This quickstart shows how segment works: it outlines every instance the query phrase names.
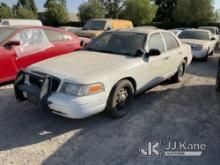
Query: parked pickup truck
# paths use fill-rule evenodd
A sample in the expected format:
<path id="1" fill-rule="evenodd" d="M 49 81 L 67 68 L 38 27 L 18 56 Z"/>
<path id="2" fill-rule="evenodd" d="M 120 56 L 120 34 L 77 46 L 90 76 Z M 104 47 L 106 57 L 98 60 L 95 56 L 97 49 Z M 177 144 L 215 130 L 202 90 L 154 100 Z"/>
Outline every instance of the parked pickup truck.
<path id="1" fill-rule="evenodd" d="M 45 109 L 49 109 L 54 113 L 65 117 L 78 119 L 96 114 L 105 110 L 111 117 L 118 118 L 126 115 L 129 111 L 135 94 L 137 94 L 158 84 L 165 80 L 172 78 L 173 82 L 178 82 L 182 80 L 187 66 L 191 63 L 192 57 L 190 46 L 181 42 L 175 35 L 170 32 L 164 30 L 148 28 L 133 29 L 109 31 L 102 34 L 87 45 L 84 50 L 40 62 L 29 67 L 19 74 L 15 83 L 15 95 L 18 101 L 30 100 L 30 102 L 38 104 Z"/>
<path id="2" fill-rule="evenodd" d="M 111 30 L 120 29 L 133 28 L 133 23 L 131 21 L 127 20 L 109 19 L 91 19 L 83 26 L 82 30 L 76 31 L 75 34 L 80 37 L 93 38 L 101 34 L 106 31 Z"/>

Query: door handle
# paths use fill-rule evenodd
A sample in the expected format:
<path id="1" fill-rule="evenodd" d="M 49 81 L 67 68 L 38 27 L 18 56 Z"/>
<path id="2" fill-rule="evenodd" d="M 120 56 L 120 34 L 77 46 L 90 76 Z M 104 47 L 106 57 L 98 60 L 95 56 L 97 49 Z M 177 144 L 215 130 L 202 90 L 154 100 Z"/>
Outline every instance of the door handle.
<path id="1" fill-rule="evenodd" d="M 182 55 L 182 52 L 179 52 L 179 55 Z"/>
<path id="2" fill-rule="evenodd" d="M 164 59 L 165 61 L 166 59 L 166 61 L 170 59 L 170 56 L 166 56 Z"/>
<path id="3" fill-rule="evenodd" d="M 69 44 L 66 46 L 70 46 L 69 47 L 73 45 Z"/>

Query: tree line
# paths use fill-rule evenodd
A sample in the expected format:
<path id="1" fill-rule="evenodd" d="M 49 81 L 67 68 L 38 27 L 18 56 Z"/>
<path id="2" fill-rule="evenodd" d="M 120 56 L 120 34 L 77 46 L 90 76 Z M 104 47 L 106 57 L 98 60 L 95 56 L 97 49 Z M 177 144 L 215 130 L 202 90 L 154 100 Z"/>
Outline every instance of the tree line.
<path id="1" fill-rule="evenodd" d="M 81 21 L 85 22 L 90 19 L 95 18 L 112 18 L 127 19 L 131 20 L 137 26 L 142 25 L 146 25 L 151 24 L 157 22 L 161 22 L 171 24 L 198 25 L 202 24 L 215 22 L 219 20 L 219 10 L 215 10 L 213 0 L 88 0 L 88 1 L 80 5 L 78 15 Z M 0 9 L 0 18 L 14 18 L 33 19 L 38 18 L 48 25 L 57 25 L 62 24 L 69 21 L 68 18 L 68 14 L 66 4 L 66 0 L 46 0 L 44 6 L 46 11 L 42 13 L 39 13 L 34 0 L 18 0 L 17 4 L 16 4 L 10 8 L 7 4 L 1 2 Z"/>
<path id="2" fill-rule="evenodd" d="M 0 19 L 6 18 L 10 18 L 29 19 L 40 19 L 45 23 L 48 25 L 56 25 L 70 21 L 69 20 L 69 18 L 68 13 L 66 7 L 66 0 L 46 0 L 44 6 L 46 10 L 46 11 L 42 13 L 38 12 L 38 10 L 36 6 L 35 0 L 18 0 L 17 3 L 10 8 L 6 3 L 1 3 L 0 6 Z"/>
<path id="3" fill-rule="evenodd" d="M 215 10 L 214 5 L 214 0 L 88 0 L 88 2 L 83 3 L 79 8 L 79 16 L 82 21 L 86 21 L 92 18 L 114 18 L 129 19 L 133 21 L 136 26 L 141 25 L 145 25 L 150 24 L 153 22 L 164 22 L 178 24 L 186 24 L 186 25 L 211 23 L 219 21 L 219 10 Z"/>

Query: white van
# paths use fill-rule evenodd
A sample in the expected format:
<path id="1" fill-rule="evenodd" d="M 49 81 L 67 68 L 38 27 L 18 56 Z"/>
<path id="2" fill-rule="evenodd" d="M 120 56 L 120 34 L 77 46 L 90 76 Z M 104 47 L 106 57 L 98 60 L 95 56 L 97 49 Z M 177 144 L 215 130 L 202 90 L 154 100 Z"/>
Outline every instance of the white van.
<path id="1" fill-rule="evenodd" d="M 32 25 L 38 26 L 42 26 L 42 22 L 40 20 L 28 19 L 0 19 L 0 26 L 4 26 L 17 25 L 30 25 L 34 26 Z"/>

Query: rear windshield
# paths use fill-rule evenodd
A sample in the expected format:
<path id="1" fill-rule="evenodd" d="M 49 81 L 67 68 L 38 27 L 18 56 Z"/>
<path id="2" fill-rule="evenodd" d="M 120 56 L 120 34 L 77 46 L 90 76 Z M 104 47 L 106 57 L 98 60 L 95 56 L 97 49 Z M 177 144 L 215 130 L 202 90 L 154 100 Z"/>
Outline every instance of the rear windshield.
<path id="1" fill-rule="evenodd" d="M 0 43 L 1 43 L 16 31 L 16 29 L 2 28 L 0 28 Z"/>
<path id="2" fill-rule="evenodd" d="M 93 20 L 89 21 L 84 25 L 83 30 L 104 30 L 106 25 L 106 21 L 100 21 Z"/>
<path id="3" fill-rule="evenodd" d="M 179 36 L 180 39 L 192 39 L 205 40 L 209 40 L 209 36 L 208 32 L 200 31 L 183 31 Z"/>

